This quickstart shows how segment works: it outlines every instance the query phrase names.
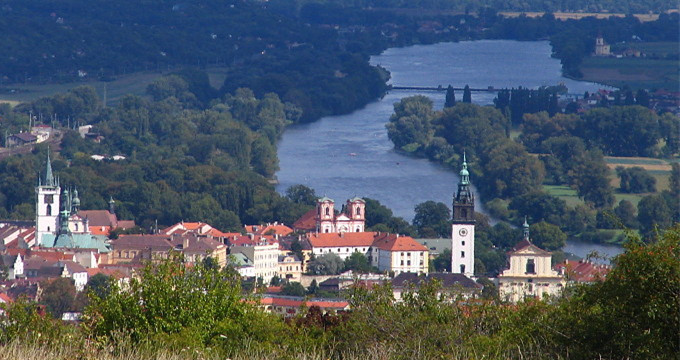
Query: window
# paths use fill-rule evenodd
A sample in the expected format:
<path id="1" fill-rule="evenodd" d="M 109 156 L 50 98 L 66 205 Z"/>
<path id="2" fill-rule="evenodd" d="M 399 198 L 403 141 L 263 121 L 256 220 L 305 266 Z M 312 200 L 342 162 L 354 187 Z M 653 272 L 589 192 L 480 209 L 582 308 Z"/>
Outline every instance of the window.
<path id="1" fill-rule="evenodd" d="M 407 266 L 410 266 L 411 265 L 411 261 L 409 259 L 407 262 Z"/>
<path id="2" fill-rule="evenodd" d="M 360 228 L 358 226 L 356 229 L 356 232 L 360 232 Z"/>
<path id="3" fill-rule="evenodd" d="M 356 208 L 356 215 L 361 215 L 361 209 L 358 205 Z"/>
<path id="4" fill-rule="evenodd" d="M 462 241 L 462 246 L 465 246 L 465 241 Z"/>
<path id="5" fill-rule="evenodd" d="M 465 273 L 465 266 L 466 265 L 462 264 L 460 266 L 460 273 Z"/>
<path id="6" fill-rule="evenodd" d="M 400 265 L 403 266 L 404 264 L 404 260 L 401 260 Z"/>
<path id="7" fill-rule="evenodd" d="M 46 214 L 44 215 L 50 216 L 52 211 L 51 212 L 52 208 L 51 205 L 48 204 L 46 208 Z"/>
<path id="8" fill-rule="evenodd" d="M 49 194 L 50 195 L 44 195 L 44 202 L 47 204 L 52 204 L 53 202 L 53 195 Z"/>
<path id="9" fill-rule="evenodd" d="M 326 209 L 325 207 L 325 215 L 329 216 L 327 215 L 329 215 L 329 210 L 331 210 L 327 207 Z"/>
<path id="10" fill-rule="evenodd" d="M 325 230 L 325 233 L 329 233 L 329 229 L 327 227 Z"/>
<path id="11" fill-rule="evenodd" d="M 534 259 L 528 259 L 526 266 L 526 273 L 529 274 L 535 274 L 535 266 Z"/>

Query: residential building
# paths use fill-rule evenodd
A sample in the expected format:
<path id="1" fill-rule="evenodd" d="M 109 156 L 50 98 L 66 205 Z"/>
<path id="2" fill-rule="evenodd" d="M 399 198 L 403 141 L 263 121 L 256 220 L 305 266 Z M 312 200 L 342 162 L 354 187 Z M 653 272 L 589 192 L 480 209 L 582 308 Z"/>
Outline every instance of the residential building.
<path id="1" fill-rule="evenodd" d="M 279 255 L 278 260 L 279 269 L 277 274 L 280 279 L 293 282 L 300 282 L 302 274 L 302 261 L 294 255 Z"/>
<path id="2" fill-rule="evenodd" d="M 265 225 L 248 225 L 244 226 L 246 234 L 251 235 L 271 235 L 277 238 L 289 235 L 293 233 L 293 229 L 283 224 L 276 222 L 273 223 L 268 223 Z"/>
<path id="3" fill-rule="evenodd" d="M 402 301 L 404 293 L 417 291 L 425 284 L 436 280 L 440 288 L 437 294 L 439 298 L 442 296 L 451 301 L 455 301 L 460 297 L 465 299 L 477 297 L 480 294 L 483 287 L 463 274 L 453 273 L 432 273 L 428 274 L 406 273 L 401 273 L 392 280 L 392 288 L 395 301 Z"/>
<path id="4" fill-rule="evenodd" d="M 403 273 L 427 274 L 429 261 L 428 249 L 410 237 L 393 234 L 384 233 L 375 235 L 374 240 L 371 246 L 372 251 L 370 257 L 372 265 L 376 267 L 381 271 L 394 273 L 396 275 Z"/>
<path id="5" fill-rule="evenodd" d="M 330 312 L 341 312 L 349 310 L 349 302 L 343 299 L 314 299 L 316 298 L 305 300 L 304 298 L 300 297 L 273 295 L 266 295 L 258 300 L 260 305 L 265 311 L 283 316 L 287 318 L 296 316 L 300 313 L 303 307 L 306 308 L 318 307 L 322 314 Z"/>
<path id="6" fill-rule="evenodd" d="M 257 237 L 241 236 L 229 239 L 229 248 L 230 254 L 240 253 L 250 259 L 254 268 L 255 278 L 261 278 L 265 284 L 270 283 L 271 279 L 279 273 L 279 245 L 277 241 L 271 238 L 263 237 Z"/>
<path id="7" fill-rule="evenodd" d="M 601 264 L 597 264 L 587 260 L 573 261 L 565 260 L 565 261 L 552 267 L 561 275 L 564 276 L 567 282 L 572 283 L 590 283 L 604 280 L 604 279 L 612 268 L 610 265 Z"/>
<path id="8" fill-rule="evenodd" d="M 525 219 L 524 228 L 524 239 L 518 243 L 512 251 L 508 252 L 510 267 L 497 277 L 500 298 L 515 303 L 527 298 L 542 298 L 550 296 L 556 296 L 560 294 L 565 285 L 564 277 L 551 268 L 551 253 L 542 249 L 531 243 L 529 235 L 529 226 Z"/>

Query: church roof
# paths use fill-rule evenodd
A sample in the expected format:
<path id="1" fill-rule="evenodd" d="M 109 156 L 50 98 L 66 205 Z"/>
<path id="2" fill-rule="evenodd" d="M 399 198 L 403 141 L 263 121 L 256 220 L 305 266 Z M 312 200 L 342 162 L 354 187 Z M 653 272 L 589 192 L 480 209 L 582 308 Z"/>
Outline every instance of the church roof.
<path id="1" fill-rule="evenodd" d="M 355 197 L 353 198 L 348 200 L 348 201 L 353 203 L 354 202 L 358 202 L 365 203 L 365 199 L 364 201 L 363 199 L 359 197 Z"/>
<path id="2" fill-rule="evenodd" d="M 108 253 L 110 250 L 106 242 L 108 239 L 105 235 L 82 234 L 72 234 L 62 234 L 58 236 L 51 234 L 42 234 L 42 246 L 48 248 L 72 248 L 95 249 L 101 253 Z"/>
<path id="3" fill-rule="evenodd" d="M 89 226 L 105 226 L 116 227 L 118 222 L 116 215 L 111 213 L 107 210 L 82 210 L 77 213 L 82 218 L 87 218 Z"/>
<path id="4" fill-rule="evenodd" d="M 311 231 L 316 229 L 316 211 L 315 207 L 303 215 L 296 221 L 293 224 L 293 228 L 297 230 L 304 230 Z"/>
<path id="5" fill-rule="evenodd" d="M 320 202 L 334 202 L 334 200 L 325 196 L 323 197 L 318 199 L 317 201 Z"/>
<path id="6" fill-rule="evenodd" d="M 523 239 L 523 240 L 516 244 L 512 251 L 508 252 L 508 254 L 514 254 L 527 249 L 536 254 L 545 255 L 551 255 L 552 253 L 542 249 L 535 245 L 529 240 L 527 239 Z"/>

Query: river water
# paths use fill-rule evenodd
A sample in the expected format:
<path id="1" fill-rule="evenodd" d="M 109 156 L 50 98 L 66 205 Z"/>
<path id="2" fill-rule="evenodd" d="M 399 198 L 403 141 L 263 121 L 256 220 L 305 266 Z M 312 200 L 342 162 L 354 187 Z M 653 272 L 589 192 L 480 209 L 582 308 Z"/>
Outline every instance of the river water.
<path id="1" fill-rule="evenodd" d="M 374 198 L 392 209 L 394 214 L 411 221 L 415 205 L 428 200 L 443 202 L 450 206 L 458 179 L 457 172 L 424 159 L 414 158 L 395 152 L 386 132 L 385 125 L 393 111 L 393 104 L 404 97 L 421 94 L 431 97 L 437 110 L 443 107 L 445 92 L 425 92 L 394 90 L 363 108 L 346 115 L 325 117 L 311 124 L 298 125 L 287 128 L 278 145 L 278 155 L 280 163 L 277 190 L 283 194 L 290 185 L 301 184 L 311 187 L 320 195 L 325 195 L 340 203 L 355 196 Z M 548 42 L 524 42 L 501 40 L 483 40 L 470 42 L 444 43 L 387 49 L 384 53 L 371 58 L 371 63 L 381 65 L 391 72 L 391 83 L 396 86 L 446 87 L 450 84 L 456 87 L 486 88 L 492 86 L 496 88 L 523 87 L 534 88 L 564 83 L 571 93 L 582 94 L 586 91 L 593 92 L 602 86 L 592 83 L 574 81 L 561 76 L 559 60 L 550 57 L 551 51 Z M 480 105 L 492 104 L 495 93 L 473 92 L 472 101 Z M 568 250 L 582 257 L 591 251 L 591 244 L 568 244 Z M 614 255 L 621 251 L 619 247 L 602 245 L 598 251 Z M 456 92 L 457 101 L 462 99 L 462 92 Z M 478 203 L 477 211 L 484 211 Z"/>

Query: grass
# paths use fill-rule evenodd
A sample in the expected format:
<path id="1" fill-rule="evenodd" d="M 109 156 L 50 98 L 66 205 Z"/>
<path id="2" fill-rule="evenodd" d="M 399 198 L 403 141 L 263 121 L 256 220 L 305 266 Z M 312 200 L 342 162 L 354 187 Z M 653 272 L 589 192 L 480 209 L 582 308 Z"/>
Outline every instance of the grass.
<path id="1" fill-rule="evenodd" d="M 17 84 L 5 85 L 0 88 L 0 103 L 9 103 L 13 106 L 23 102 L 28 102 L 36 100 L 40 98 L 66 92 L 71 89 L 80 86 L 86 85 L 94 87 L 100 98 L 103 99 L 106 88 L 107 102 L 108 105 L 116 104 L 123 96 L 128 94 L 139 95 L 145 95 L 146 87 L 155 80 L 168 72 L 144 71 L 121 76 L 110 82 L 96 81 L 82 81 L 59 84 Z M 226 68 L 211 68 L 206 70 L 208 74 L 211 85 L 219 90 L 226 78 Z"/>
<path id="2" fill-rule="evenodd" d="M 580 204 L 584 204 L 583 200 L 578 197 L 576 190 L 569 187 L 565 185 L 543 185 L 544 190 L 549 194 L 560 199 L 565 201 L 568 206 L 573 207 Z"/>
<path id="3" fill-rule="evenodd" d="M 675 92 L 680 86 L 678 60 L 667 60 L 643 58 L 624 58 L 602 57 L 586 57 L 583 62 L 580 68 L 584 76 L 582 80 L 595 82 L 620 88 L 627 85 L 633 89 L 645 88 L 646 89 L 653 89 L 664 88 Z"/>

